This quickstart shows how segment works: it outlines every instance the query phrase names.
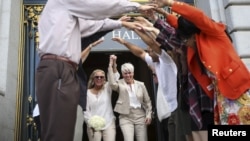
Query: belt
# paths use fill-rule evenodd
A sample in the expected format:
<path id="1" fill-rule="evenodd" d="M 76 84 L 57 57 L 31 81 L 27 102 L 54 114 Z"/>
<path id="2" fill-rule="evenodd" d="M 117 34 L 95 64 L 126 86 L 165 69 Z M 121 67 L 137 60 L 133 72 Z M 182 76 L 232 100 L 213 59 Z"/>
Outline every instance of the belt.
<path id="1" fill-rule="evenodd" d="M 65 57 L 60 56 L 52 54 L 44 54 L 41 58 L 41 60 L 51 59 L 55 60 L 59 60 L 69 63 L 71 65 L 72 65 L 73 68 L 77 69 L 78 65 L 72 61 Z"/>

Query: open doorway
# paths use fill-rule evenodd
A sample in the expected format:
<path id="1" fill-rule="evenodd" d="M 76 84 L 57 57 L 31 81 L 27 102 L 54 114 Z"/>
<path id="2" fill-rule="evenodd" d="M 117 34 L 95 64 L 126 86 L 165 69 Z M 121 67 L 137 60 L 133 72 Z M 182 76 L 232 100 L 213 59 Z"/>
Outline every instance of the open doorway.
<path id="1" fill-rule="evenodd" d="M 153 82 L 151 72 L 147 65 L 144 61 L 137 57 L 132 54 L 132 53 L 128 51 L 125 51 L 121 52 L 91 52 L 85 62 L 83 63 L 83 67 L 87 75 L 88 78 L 94 69 L 100 69 L 104 70 L 107 74 L 107 72 L 109 61 L 109 55 L 114 53 L 117 57 L 117 68 L 120 74 L 121 74 L 120 68 L 123 63 L 128 62 L 132 63 L 135 67 L 134 78 L 137 80 L 144 82 L 147 88 L 152 102 L 153 108 L 154 110 L 155 100 L 155 96 L 153 88 Z M 156 121 L 153 119 L 151 124 L 148 128 L 148 141 L 156 141 L 157 139 Z M 123 141 L 123 136 L 119 127 L 118 116 L 119 116 L 116 112 L 115 114 L 117 117 L 116 123 L 117 127 L 116 140 L 119 141 Z M 112 104 L 114 105 L 116 101 L 118 95 L 114 94 L 112 96 Z M 88 141 L 88 138 L 86 133 L 86 129 L 84 129 L 83 139 L 84 141 Z"/>

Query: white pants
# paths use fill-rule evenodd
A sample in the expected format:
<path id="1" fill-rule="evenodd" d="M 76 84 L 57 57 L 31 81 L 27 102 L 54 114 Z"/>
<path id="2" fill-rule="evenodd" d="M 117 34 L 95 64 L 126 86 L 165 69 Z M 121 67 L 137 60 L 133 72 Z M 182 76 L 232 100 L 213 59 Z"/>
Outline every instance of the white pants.
<path id="1" fill-rule="evenodd" d="M 78 105 L 77 112 L 77 118 L 75 126 L 74 141 L 80 141 L 82 140 L 83 132 L 83 124 L 84 120 L 83 116 L 82 112 L 83 113 L 82 109 L 80 105 Z"/>
<path id="2" fill-rule="evenodd" d="M 120 115 L 119 120 L 121 129 L 123 134 L 124 140 L 125 141 L 134 141 L 134 135 L 135 133 L 136 141 L 147 141 L 147 126 L 145 123 L 145 112 L 143 109 L 139 108 L 133 109 L 135 108 L 131 108 L 130 110 L 130 114 L 128 115 Z"/>

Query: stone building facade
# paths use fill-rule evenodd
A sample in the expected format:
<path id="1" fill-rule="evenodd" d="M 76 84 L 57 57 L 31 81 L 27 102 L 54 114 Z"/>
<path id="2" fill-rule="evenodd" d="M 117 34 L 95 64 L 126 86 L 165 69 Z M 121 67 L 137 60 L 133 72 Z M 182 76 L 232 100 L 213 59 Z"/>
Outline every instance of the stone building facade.
<path id="1" fill-rule="evenodd" d="M 22 116 L 22 114 L 25 110 L 21 106 L 24 99 L 23 89 L 26 82 L 24 82 L 24 76 L 25 68 L 24 55 L 26 50 L 24 46 L 24 42 L 25 38 L 23 36 L 24 24 L 28 24 L 28 21 L 24 21 L 24 0 L 0 0 L 0 58 L 1 62 L 0 71 L 0 141 L 19 141 L 24 139 L 20 137 L 27 126 L 29 118 L 22 120 L 19 119 L 27 116 Z M 239 55 L 250 69 L 250 39 L 249 41 L 250 33 L 250 0 L 195 0 L 194 4 L 201 9 L 214 20 L 223 22 L 228 25 L 230 34 L 232 36 L 235 47 Z M 27 123 L 23 123 L 22 121 L 27 121 Z M 35 4 L 37 0 L 33 0 Z M 29 81 L 33 83 L 33 80 Z"/>

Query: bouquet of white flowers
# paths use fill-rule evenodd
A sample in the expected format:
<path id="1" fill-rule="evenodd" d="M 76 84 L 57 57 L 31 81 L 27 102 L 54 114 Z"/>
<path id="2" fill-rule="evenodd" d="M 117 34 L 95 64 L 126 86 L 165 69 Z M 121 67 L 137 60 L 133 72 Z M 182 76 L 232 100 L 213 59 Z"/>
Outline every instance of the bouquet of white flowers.
<path id="1" fill-rule="evenodd" d="M 104 128 L 106 123 L 104 122 L 106 122 L 104 118 L 103 118 L 99 116 L 95 115 L 91 117 L 88 122 L 89 126 L 93 128 L 95 131 L 99 131 L 103 128 Z"/>

